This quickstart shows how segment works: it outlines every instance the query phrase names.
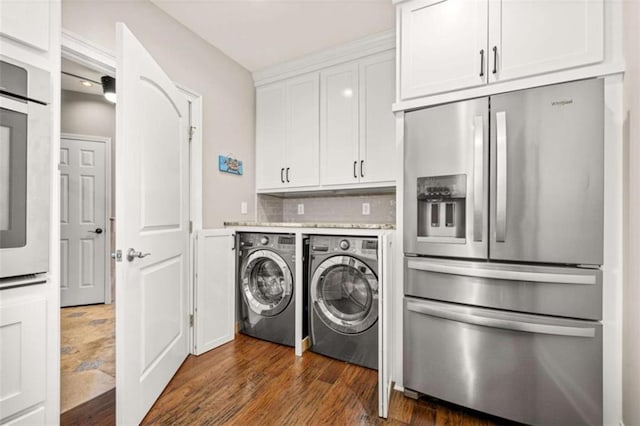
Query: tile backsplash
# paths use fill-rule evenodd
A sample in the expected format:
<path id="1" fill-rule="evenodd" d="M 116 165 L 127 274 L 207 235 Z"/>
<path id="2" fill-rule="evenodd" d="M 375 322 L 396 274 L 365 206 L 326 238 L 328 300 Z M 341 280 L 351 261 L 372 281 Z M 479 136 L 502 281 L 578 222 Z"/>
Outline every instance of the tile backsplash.
<path id="1" fill-rule="evenodd" d="M 257 222 L 287 222 L 313 223 L 322 222 L 331 223 L 396 224 L 396 208 L 395 193 L 385 193 L 383 194 L 351 195 L 321 195 L 281 198 L 274 196 L 258 194 Z M 369 203 L 369 215 L 363 215 L 363 203 Z M 304 214 L 299 214 L 300 209 L 299 205 L 303 205 Z"/>

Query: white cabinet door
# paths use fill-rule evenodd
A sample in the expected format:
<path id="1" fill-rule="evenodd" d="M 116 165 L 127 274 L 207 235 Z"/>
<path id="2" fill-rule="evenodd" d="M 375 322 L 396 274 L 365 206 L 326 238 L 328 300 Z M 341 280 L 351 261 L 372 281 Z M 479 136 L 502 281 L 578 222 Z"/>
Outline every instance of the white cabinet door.
<path id="1" fill-rule="evenodd" d="M 391 51 L 364 59 L 360 63 L 360 131 L 359 170 L 360 182 L 376 182 L 393 181 L 395 177 L 394 165 L 395 161 L 395 117 L 392 111 L 391 106 L 395 98 L 395 53 Z"/>
<path id="2" fill-rule="evenodd" d="M 329 68 L 321 72 L 320 123 L 320 160 L 321 184 L 345 184 L 359 182 L 358 164 L 359 158 L 359 137 L 358 108 L 359 104 L 358 71 L 358 62 Z"/>
<path id="3" fill-rule="evenodd" d="M 0 424 L 6 418 L 35 405 L 45 401 L 46 379 L 45 375 L 47 350 L 46 343 L 46 299 L 38 297 L 33 298 L 20 296 L 21 289 L 4 290 L 0 305 Z M 7 296 L 11 291 L 13 295 Z"/>
<path id="4" fill-rule="evenodd" d="M 406 99 L 483 85 L 487 82 L 487 69 L 488 59 L 487 50 L 488 0 L 414 0 L 398 5 L 400 44 L 400 99 Z"/>
<path id="5" fill-rule="evenodd" d="M 288 105 L 287 128 L 287 135 L 284 155 L 286 159 L 285 179 L 287 187 L 311 186 L 319 184 L 319 75 L 316 73 L 287 81 L 287 101 Z"/>
<path id="6" fill-rule="evenodd" d="M 199 355 L 232 340 L 234 336 L 235 312 L 235 266 L 234 235 L 232 230 L 223 229 L 221 230 L 208 230 L 199 232 L 197 236 L 197 269 L 195 295 L 195 335 L 194 354 Z"/>
<path id="7" fill-rule="evenodd" d="M 0 0 L 0 34 L 19 41 L 44 51 L 49 51 L 49 37 L 50 5 L 50 1 L 19 0 Z"/>
<path id="8" fill-rule="evenodd" d="M 257 189 L 272 188 L 277 188 L 285 186 L 284 172 L 286 167 L 284 155 L 287 121 L 286 84 L 278 83 L 258 88 L 256 92 L 256 163 Z"/>
<path id="9" fill-rule="evenodd" d="M 596 63 L 603 60 L 604 24 L 604 0 L 497 0 L 490 3 L 489 17 L 490 81 L 502 81 Z M 497 60 L 494 71 L 495 52 L 497 52 Z"/>

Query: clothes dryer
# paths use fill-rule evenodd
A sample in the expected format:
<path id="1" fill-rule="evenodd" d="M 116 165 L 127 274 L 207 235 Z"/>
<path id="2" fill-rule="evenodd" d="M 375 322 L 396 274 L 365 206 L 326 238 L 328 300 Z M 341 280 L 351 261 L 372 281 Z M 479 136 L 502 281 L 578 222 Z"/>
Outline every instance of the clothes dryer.
<path id="1" fill-rule="evenodd" d="M 295 236 L 287 234 L 251 233 L 238 233 L 239 262 L 238 280 L 240 332 L 247 335 L 276 343 L 293 346 L 295 342 L 295 306 L 294 295 L 295 283 L 294 279 L 295 263 Z"/>
<path id="2" fill-rule="evenodd" d="M 379 296 L 378 273 L 377 238 L 368 238 L 345 236 L 310 236 L 310 257 L 309 306 L 311 351 L 373 369 L 378 369 L 378 300 Z"/>

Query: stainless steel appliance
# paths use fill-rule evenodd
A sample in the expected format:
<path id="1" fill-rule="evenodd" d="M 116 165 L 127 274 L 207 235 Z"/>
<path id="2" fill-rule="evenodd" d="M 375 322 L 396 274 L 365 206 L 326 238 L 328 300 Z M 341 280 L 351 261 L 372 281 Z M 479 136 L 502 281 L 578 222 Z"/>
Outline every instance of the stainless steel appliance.
<path id="1" fill-rule="evenodd" d="M 337 236 L 310 236 L 310 245 L 309 319 L 311 343 L 310 351 L 373 369 L 378 369 L 378 263 L 377 254 L 378 242 L 376 238 Z"/>
<path id="2" fill-rule="evenodd" d="M 45 71 L 0 55 L 0 279 L 0 287 L 41 282 L 43 280 L 29 276 L 48 271 L 49 255 L 50 181 L 51 146 L 50 141 L 50 109 L 47 105 L 50 97 L 50 74 Z"/>
<path id="3" fill-rule="evenodd" d="M 602 306 L 603 210 L 604 88 L 602 79 L 593 79 L 509 93 L 413 111 L 405 114 L 404 235 L 405 269 L 404 334 L 404 386 L 410 393 L 423 393 L 487 413 L 530 424 L 600 424 L 602 420 Z"/>
<path id="4" fill-rule="evenodd" d="M 295 236 L 288 234 L 238 233 L 239 261 L 240 333 L 276 343 L 292 346 L 295 344 L 295 302 L 294 298 L 295 286 L 294 274 L 295 252 Z"/>

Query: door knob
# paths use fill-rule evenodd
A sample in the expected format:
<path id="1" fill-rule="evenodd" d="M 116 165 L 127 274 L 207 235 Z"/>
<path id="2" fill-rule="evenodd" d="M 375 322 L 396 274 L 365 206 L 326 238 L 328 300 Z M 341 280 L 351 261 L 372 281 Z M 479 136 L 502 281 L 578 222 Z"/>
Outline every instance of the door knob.
<path id="1" fill-rule="evenodd" d="M 99 234 L 103 233 L 103 229 L 98 227 L 94 230 L 90 230 L 89 232 Z"/>
<path id="2" fill-rule="evenodd" d="M 132 248 L 130 248 L 127 252 L 127 259 L 130 263 L 131 262 L 136 258 L 143 258 L 147 256 L 151 255 L 151 253 L 143 253 Z"/>

